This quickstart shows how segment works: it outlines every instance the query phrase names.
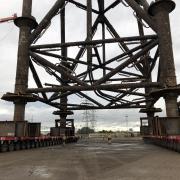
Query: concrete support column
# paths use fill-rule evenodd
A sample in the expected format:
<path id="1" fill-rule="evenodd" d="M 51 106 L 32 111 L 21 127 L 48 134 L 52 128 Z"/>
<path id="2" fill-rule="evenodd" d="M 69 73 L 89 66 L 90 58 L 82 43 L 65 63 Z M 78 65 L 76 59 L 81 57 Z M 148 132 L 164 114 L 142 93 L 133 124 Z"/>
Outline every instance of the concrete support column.
<path id="1" fill-rule="evenodd" d="M 22 17 L 18 20 L 16 25 L 19 26 L 20 30 L 19 40 L 18 51 L 17 68 L 16 72 L 15 91 L 16 94 L 25 94 L 25 92 L 28 86 L 28 77 L 29 61 L 29 57 L 28 53 L 29 49 L 29 41 L 31 26 L 27 19 L 23 17 L 31 17 L 32 4 L 32 0 L 23 0 L 23 4 Z M 14 115 L 14 121 L 22 121 L 24 120 L 25 112 L 25 108 L 26 102 L 19 101 L 15 101 L 14 104 L 15 104 Z"/>
<path id="2" fill-rule="evenodd" d="M 160 61 L 160 80 L 165 86 L 166 87 L 175 87 L 176 85 L 176 80 L 175 69 L 173 53 L 172 46 L 171 32 L 170 28 L 169 13 L 174 10 L 175 6 L 174 2 L 170 0 L 156 0 L 156 2 L 151 5 L 148 10 L 150 15 L 154 16 L 154 17 L 156 21 L 157 30 L 159 41 Z M 174 117 L 179 116 L 178 112 L 177 99 L 177 95 L 172 93 L 164 96 L 165 101 L 166 105 L 166 112 L 168 117 Z"/>
<path id="3" fill-rule="evenodd" d="M 14 121 L 24 121 L 25 117 L 25 107 L 26 103 L 20 102 L 19 103 L 15 102 L 14 105 L 15 103 L 14 112 Z"/>
<path id="4" fill-rule="evenodd" d="M 168 117 L 175 117 L 179 116 L 179 112 L 177 106 L 177 97 L 176 95 L 172 93 L 171 95 L 171 93 L 169 94 L 164 97 L 166 105 L 166 112 Z"/>
<path id="5" fill-rule="evenodd" d="M 148 121 L 149 131 L 150 134 L 153 134 L 153 127 L 152 120 L 154 117 L 155 113 L 153 112 L 147 112 Z"/>

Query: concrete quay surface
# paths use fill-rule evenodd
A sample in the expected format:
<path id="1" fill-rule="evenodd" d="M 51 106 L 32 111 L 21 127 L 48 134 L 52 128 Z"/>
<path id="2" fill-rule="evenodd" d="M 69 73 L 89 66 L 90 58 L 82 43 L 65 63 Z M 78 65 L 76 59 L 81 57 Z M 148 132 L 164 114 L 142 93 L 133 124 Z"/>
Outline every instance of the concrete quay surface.
<path id="1" fill-rule="evenodd" d="M 153 145 L 145 144 L 139 139 L 125 139 L 118 142 L 116 141 L 109 144 L 105 141 L 97 141 L 81 140 L 75 144 L 71 144 L 48 147 L 43 148 L 26 150 L 3 153 L 0 153 L 0 180 L 180 180 L 180 154 L 175 152 L 164 149 Z"/>

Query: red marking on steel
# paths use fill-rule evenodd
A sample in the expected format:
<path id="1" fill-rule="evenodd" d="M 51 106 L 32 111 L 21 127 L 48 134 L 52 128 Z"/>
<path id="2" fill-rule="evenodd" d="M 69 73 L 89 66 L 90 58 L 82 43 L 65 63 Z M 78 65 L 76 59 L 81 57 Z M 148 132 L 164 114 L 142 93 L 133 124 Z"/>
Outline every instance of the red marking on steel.
<path id="1" fill-rule="evenodd" d="M 15 13 L 13 16 L 5 18 L 1 18 L 0 21 L 0 23 L 11 21 L 17 18 L 17 14 Z"/>

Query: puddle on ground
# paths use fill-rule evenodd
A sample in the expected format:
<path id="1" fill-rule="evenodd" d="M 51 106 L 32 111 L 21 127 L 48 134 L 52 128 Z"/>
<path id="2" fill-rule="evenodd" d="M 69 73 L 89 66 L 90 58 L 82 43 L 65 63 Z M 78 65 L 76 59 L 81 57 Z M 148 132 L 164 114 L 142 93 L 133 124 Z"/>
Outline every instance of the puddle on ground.
<path id="1" fill-rule="evenodd" d="M 145 147 L 141 147 L 139 143 L 111 143 L 113 144 L 103 143 L 100 144 L 98 143 L 85 144 L 79 143 L 81 144 L 76 144 L 76 146 L 81 147 L 83 149 L 90 151 L 96 151 L 97 154 L 109 152 L 110 151 L 115 152 L 127 150 L 125 151 L 131 151 L 135 149 L 145 149 Z"/>
<path id="2" fill-rule="evenodd" d="M 48 167 L 44 166 L 36 166 L 32 168 L 29 172 L 30 173 L 29 176 L 37 176 L 43 178 L 48 178 L 46 179 L 51 178 L 52 174 L 48 172 L 48 170 L 49 172 Z"/>

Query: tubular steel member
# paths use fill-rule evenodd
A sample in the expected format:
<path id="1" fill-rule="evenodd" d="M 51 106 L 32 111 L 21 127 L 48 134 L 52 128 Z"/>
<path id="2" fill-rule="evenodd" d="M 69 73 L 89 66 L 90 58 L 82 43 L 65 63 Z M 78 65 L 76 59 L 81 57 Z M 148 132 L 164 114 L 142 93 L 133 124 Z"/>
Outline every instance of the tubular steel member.
<path id="1" fill-rule="evenodd" d="M 65 0 L 57 0 L 56 2 L 46 15 L 39 24 L 38 26 L 33 32 L 29 38 L 30 39 L 30 43 L 32 43 L 38 39 L 36 38 L 39 38 L 43 30 L 45 30 L 49 25 L 52 18 L 58 13 L 59 9 L 61 9 L 63 6 L 65 2 Z M 31 1 L 33 0 L 29 0 Z"/>
<path id="2" fill-rule="evenodd" d="M 16 18 L 14 22 L 16 26 L 18 26 L 20 29 L 19 41 L 18 54 L 17 66 L 16 75 L 15 90 L 14 94 L 8 94 L 8 93 L 2 97 L 4 99 L 9 101 L 13 101 L 15 105 L 14 114 L 14 121 L 24 121 L 25 110 L 25 106 L 28 101 L 35 101 L 35 99 L 30 95 L 26 94 L 26 90 L 28 86 L 28 79 L 29 59 L 29 44 L 30 46 L 29 39 L 31 30 L 35 28 L 37 24 L 35 20 L 31 15 L 32 5 L 32 0 L 24 0 L 23 3 L 22 17 L 20 17 Z"/>
<path id="3" fill-rule="evenodd" d="M 141 57 L 145 59 L 143 63 L 142 62 L 143 68 L 143 74 L 146 78 L 147 83 L 148 82 L 152 82 L 151 72 L 148 74 L 146 73 L 150 71 L 150 57 L 148 53 L 146 53 L 144 57 Z M 152 108 L 142 109 L 138 112 L 143 112 L 147 114 L 147 116 L 149 132 L 151 135 L 152 128 L 152 124 L 151 120 L 154 116 L 155 113 L 157 109 L 153 107 Z M 136 13 L 137 18 L 137 22 L 139 31 L 139 34 L 142 38 L 145 35 L 144 30 L 144 26 L 142 22 L 142 18 L 141 20 L 138 16 L 138 13 Z M 137 0 L 137 3 L 143 6 L 144 9 L 147 13 L 147 11 L 149 7 L 149 5 L 146 0 L 144 1 L 145 0 L 141 1 L 143 0 Z M 145 94 L 149 94 L 152 90 L 151 88 L 146 88 L 145 86 Z M 148 101 L 146 102 L 147 106 L 151 104 L 152 103 Z M 142 40 L 141 43 L 142 44 L 146 42 L 146 40 Z M 150 97 L 146 97 L 146 99 L 148 98 Z"/>
<path id="4" fill-rule="evenodd" d="M 171 38 L 169 20 L 169 13 L 174 9 L 175 5 L 171 0 L 159 0 L 149 6 L 147 0 L 115 0 L 108 5 L 102 0 L 96 0 L 98 7 L 92 8 L 94 2 L 91 0 L 87 0 L 83 3 L 72 0 L 56 0 L 56 1 L 38 25 L 31 15 L 32 0 L 23 0 L 23 15 L 15 20 L 15 24 L 20 28 L 20 34 L 17 69 L 15 91 L 14 95 L 9 93 L 3 96 L 3 99 L 15 102 L 15 110 L 14 121 L 24 120 L 24 116 L 25 106 L 27 102 L 37 100 L 56 108 L 53 114 L 60 116 L 60 128 L 62 128 L 61 135 L 65 135 L 67 115 L 71 115 L 73 110 L 92 109 L 105 109 L 142 108 L 140 112 L 146 113 L 149 119 L 153 119 L 154 113 L 161 110 L 153 106 L 162 95 L 165 99 L 168 117 L 174 117 L 178 116 L 177 100 L 178 91 L 176 81 Z M 86 12 L 86 23 L 84 23 L 87 31 L 83 40 L 71 42 L 66 42 L 66 32 L 65 23 L 69 23 L 65 16 L 66 8 L 68 8 L 67 3 L 74 5 Z M 134 12 L 135 19 L 132 15 L 133 20 L 138 23 L 139 36 L 127 36 L 121 37 L 119 26 L 114 26 L 111 20 L 111 16 L 109 12 L 115 8 L 121 8 L 121 4 L 129 8 L 126 9 Z M 51 21 L 56 15 L 60 16 L 61 29 L 60 27 L 61 41 L 49 44 L 35 44 L 41 37 L 50 25 Z M 42 68 L 58 82 L 45 82 L 43 86 L 38 69 L 33 64 L 43 67 Z M 80 98 L 85 98 L 90 100 L 94 106 L 82 105 L 80 102 L 76 103 L 68 103 L 68 99 L 72 95 L 76 95 Z M 28 88 L 28 71 L 29 67 L 32 72 L 34 80 L 38 88 Z M 151 75 L 158 61 L 159 61 L 158 77 L 156 82 L 152 82 Z M 150 35 L 143 29 L 148 27 L 155 32 Z M 107 33 L 111 33 L 112 39 L 108 38 Z M 68 54 L 68 50 L 74 53 Z M 95 38 L 100 36 L 100 40 Z M 146 91 L 142 93 L 142 88 Z M 77 27 L 76 22 L 73 26 Z M 107 48 L 111 46 L 115 48 Z M 87 95 L 83 92 L 87 91 Z M 48 95 L 45 93 L 52 93 Z"/>
<path id="5" fill-rule="evenodd" d="M 162 85 L 161 83 L 151 82 L 142 83 L 144 82 L 140 83 L 135 83 L 117 84 L 106 85 L 86 86 L 60 86 L 48 88 L 28 88 L 27 91 L 29 93 L 33 93 L 50 92 L 54 92 L 67 91 L 81 91 L 98 90 L 110 90 L 119 89 L 136 88 L 152 87 L 156 87 L 158 88 L 162 87 Z"/>
<path id="6" fill-rule="evenodd" d="M 26 89 L 28 85 L 28 79 L 29 59 L 29 54 L 28 56 L 29 48 L 29 42 L 30 32 L 32 28 L 30 23 L 29 22 L 31 15 L 32 5 L 32 0 L 26 1 L 28 0 L 24 0 L 23 3 L 23 8 L 21 20 L 20 18 L 18 23 L 18 20 L 16 23 L 20 28 L 19 42 L 18 53 L 17 67 L 16 74 L 15 93 L 20 93 L 25 94 Z M 19 101 L 21 102 L 14 102 L 15 104 L 14 117 L 14 121 L 22 121 L 24 120 L 25 108 L 26 103 L 25 101 L 23 102 Z"/>
<path id="7" fill-rule="evenodd" d="M 163 84 L 164 82 L 165 87 L 174 87 L 177 85 L 176 81 L 175 68 L 173 55 L 172 44 L 171 34 L 169 18 L 169 13 L 174 10 L 175 6 L 174 2 L 170 0 L 156 0 L 156 2 L 150 5 L 149 10 L 148 10 L 150 15 L 154 16 L 156 23 L 157 31 L 159 39 L 159 43 L 160 61 L 160 80 Z M 166 112 L 168 117 L 174 117 L 179 116 L 177 102 L 177 97 L 176 93 L 171 92 L 173 93 L 164 94 L 164 97 L 166 105 Z"/>
<path id="8" fill-rule="evenodd" d="M 81 46 L 85 47 L 89 45 L 96 45 L 108 43 L 129 42 L 144 40 L 155 39 L 157 39 L 157 35 L 152 34 L 154 35 L 146 35 L 142 37 L 138 36 L 127 37 L 117 38 L 106 39 L 98 40 L 86 41 L 68 42 L 63 44 L 59 43 L 51 44 L 35 45 L 34 45 L 30 47 L 32 50 L 35 49 L 44 49 L 51 48 L 66 47 Z"/>
<path id="9" fill-rule="evenodd" d="M 153 30 L 156 31 L 157 29 L 156 25 L 152 18 L 149 16 L 147 12 L 142 9 L 136 1 L 132 0 L 125 0 L 130 7 L 145 21 L 148 25 L 150 25 Z"/>

